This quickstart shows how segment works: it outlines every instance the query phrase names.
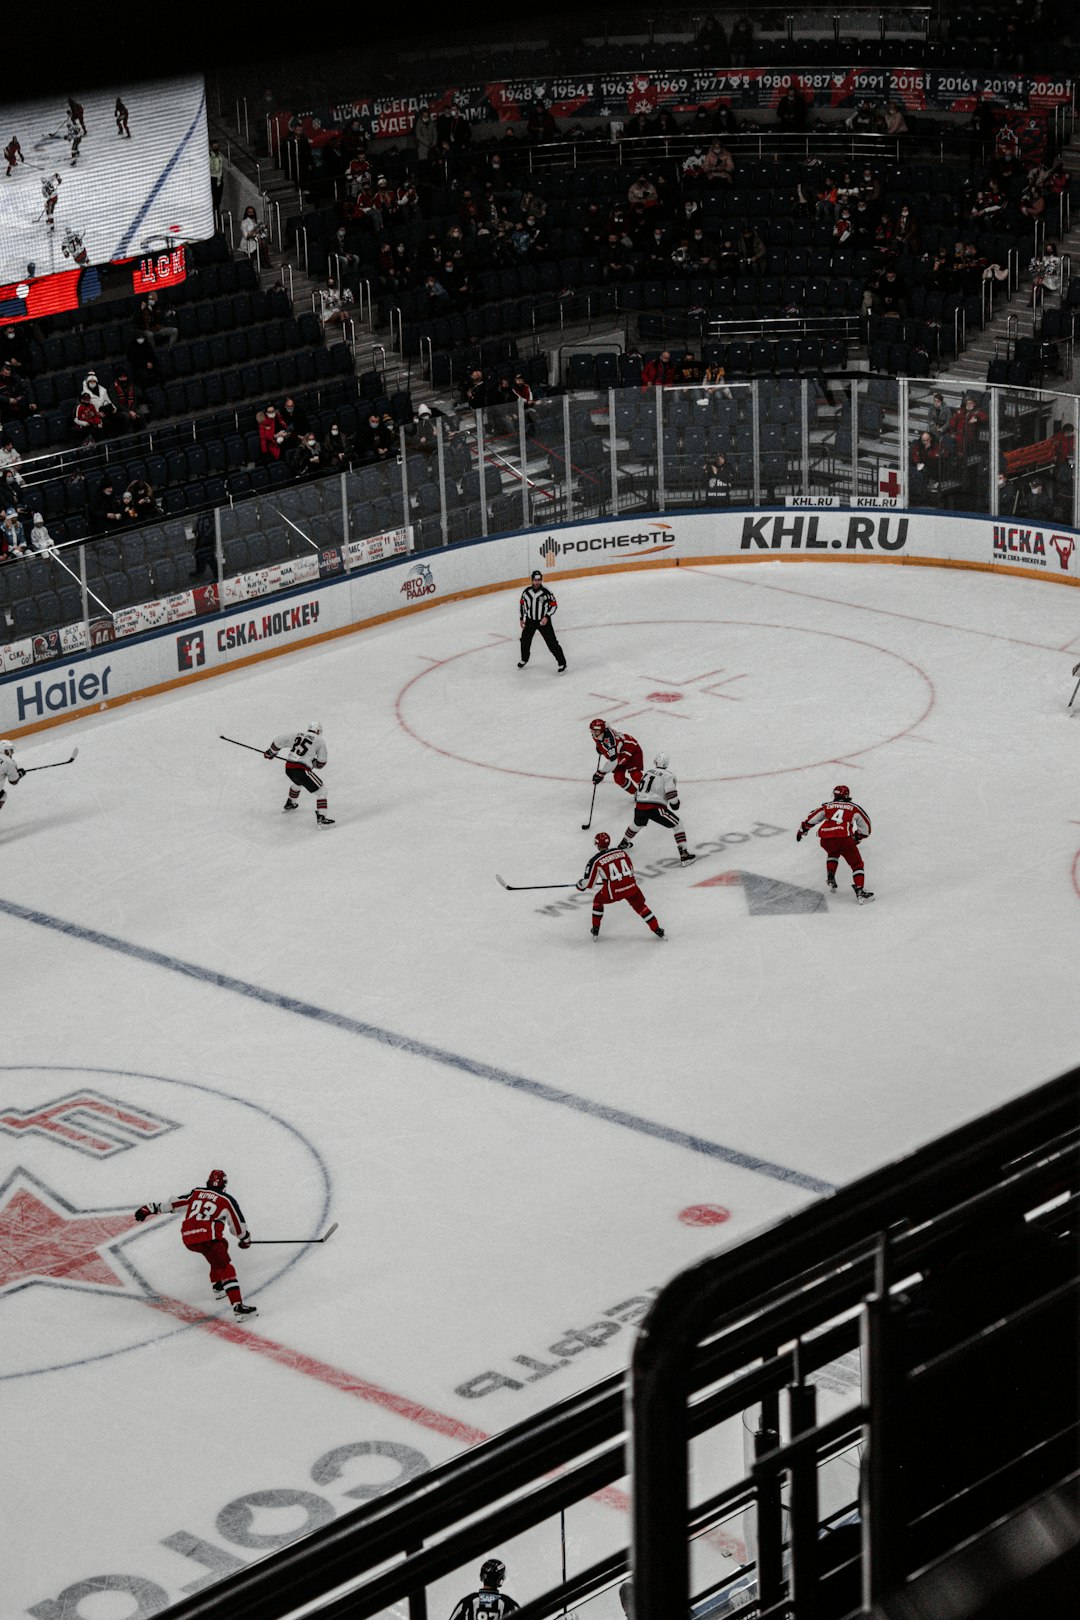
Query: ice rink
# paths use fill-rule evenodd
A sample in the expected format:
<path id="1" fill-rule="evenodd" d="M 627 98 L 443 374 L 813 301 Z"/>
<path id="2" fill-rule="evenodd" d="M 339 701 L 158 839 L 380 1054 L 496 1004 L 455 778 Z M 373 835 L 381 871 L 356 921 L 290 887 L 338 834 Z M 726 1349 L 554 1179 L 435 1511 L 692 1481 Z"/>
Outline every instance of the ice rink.
<path id="1" fill-rule="evenodd" d="M 73 766 L 26 777 L 0 814 L 0 922 L 6 990 L 0 1090 L 0 1385 L 5 1449 L 3 1615 L 53 1620 L 132 1620 L 623 1365 L 650 1294 L 689 1262 L 1076 1063 L 1080 707 L 1067 708 L 1080 641 L 1077 593 L 1024 580 L 913 566 L 768 563 L 613 574 L 556 583 L 565 677 L 537 639 L 529 668 L 517 672 L 515 591 L 453 603 L 19 742 L 24 767 L 79 753 Z M 695 865 L 680 871 L 670 833 L 645 828 L 633 852 L 642 887 L 670 937 L 658 943 L 626 905 L 613 908 L 596 943 L 572 890 L 510 894 L 497 885 L 573 882 L 587 859 L 593 715 L 670 754 Z M 133 1223 L 134 1207 L 187 1189 L 220 1164 L 257 1238 L 307 1238 L 340 1223 L 326 1246 L 254 1248 L 239 1257 L 241 1281 L 260 1314 L 248 1329 L 212 1303 L 204 1264 L 183 1251 L 175 1222 Z M 844 781 L 874 820 L 864 851 L 874 904 L 857 907 L 846 879 L 827 897 L 817 837 L 795 844 L 799 820 Z M 316 720 L 324 726 L 331 830 L 315 829 L 313 801 L 286 817 L 284 770 L 218 737 L 256 744 Z M 626 1542 L 627 1518 L 611 1500 L 583 1507 L 568 1527 L 572 1568 Z M 557 1548 L 499 1548 L 519 1600 Z M 609 781 L 598 790 L 595 825 L 621 837 L 631 802 Z M 433 1596 L 434 1620 L 475 1583 L 472 1567 Z M 719 1476 L 740 1443 L 732 1436 L 702 1468 Z M 836 1369 L 835 1399 L 855 1373 Z"/>

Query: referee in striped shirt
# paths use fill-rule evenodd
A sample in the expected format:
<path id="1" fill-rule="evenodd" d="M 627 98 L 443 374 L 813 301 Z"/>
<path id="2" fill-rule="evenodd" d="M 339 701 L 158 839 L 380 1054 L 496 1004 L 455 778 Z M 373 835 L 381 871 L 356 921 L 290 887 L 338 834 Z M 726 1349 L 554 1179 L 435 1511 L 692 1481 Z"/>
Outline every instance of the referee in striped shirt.
<path id="1" fill-rule="evenodd" d="M 531 576 L 531 583 L 522 592 L 519 605 L 520 643 L 520 659 L 517 666 L 520 670 L 528 663 L 531 645 L 537 630 L 557 662 L 557 674 L 566 671 L 566 659 L 551 623 L 551 618 L 558 606 L 553 594 L 543 583 L 543 574 L 535 569 Z"/>

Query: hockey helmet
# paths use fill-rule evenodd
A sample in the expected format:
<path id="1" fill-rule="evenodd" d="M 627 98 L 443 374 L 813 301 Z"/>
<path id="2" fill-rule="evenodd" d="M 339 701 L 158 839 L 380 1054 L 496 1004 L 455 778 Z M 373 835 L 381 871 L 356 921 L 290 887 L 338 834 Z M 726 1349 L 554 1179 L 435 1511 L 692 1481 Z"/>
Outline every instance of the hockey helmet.
<path id="1" fill-rule="evenodd" d="M 312 723 L 307 728 L 308 733 L 312 735 L 321 736 L 322 734 L 322 728 L 320 724 L 316 723 Z"/>
<path id="2" fill-rule="evenodd" d="M 653 763 L 656 768 L 662 770 L 667 770 L 669 763 L 669 755 L 665 752 L 659 752 L 654 756 Z"/>
<path id="3" fill-rule="evenodd" d="M 835 800 L 847 801 L 851 798 L 850 789 L 845 785 L 839 785 L 834 787 L 832 795 Z"/>
<path id="4" fill-rule="evenodd" d="M 213 1169 L 209 1174 L 206 1181 L 206 1188 L 214 1190 L 224 1190 L 227 1185 L 227 1175 L 222 1169 Z"/>
<path id="5" fill-rule="evenodd" d="M 8 739 L 4 739 L 0 741 L 0 754 L 12 756 L 14 752 L 14 745 L 12 741 Z"/>
<path id="6" fill-rule="evenodd" d="M 606 723 L 601 718 L 595 718 L 590 723 L 589 729 L 594 736 L 601 735 L 606 728 Z"/>
<path id="7" fill-rule="evenodd" d="M 489 1559 L 481 1566 L 480 1577 L 482 1584 L 489 1587 L 499 1587 L 506 1578 L 506 1568 L 504 1563 L 497 1559 Z"/>
<path id="8" fill-rule="evenodd" d="M 610 846 L 611 841 L 609 833 L 601 831 L 596 834 L 594 841 L 597 848 L 602 851 L 607 850 Z"/>

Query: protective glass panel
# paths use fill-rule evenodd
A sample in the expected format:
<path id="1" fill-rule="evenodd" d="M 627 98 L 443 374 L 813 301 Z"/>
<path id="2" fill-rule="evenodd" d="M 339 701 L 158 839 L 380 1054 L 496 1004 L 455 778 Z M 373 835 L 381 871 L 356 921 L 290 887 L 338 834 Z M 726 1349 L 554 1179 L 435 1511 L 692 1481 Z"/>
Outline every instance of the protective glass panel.
<path id="1" fill-rule="evenodd" d="M 908 505 L 960 512 L 988 513 L 991 509 L 989 400 L 983 389 L 945 381 L 939 383 L 912 381 L 909 386 L 908 439 Z"/>
<path id="2" fill-rule="evenodd" d="M 997 510 L 999 517 L 1025 521 L 1032 527 L 1073 524 L 1075 520 L 1075 446 L 1076 398 L 1004 387 L 998 391 L 998 471 Z M 1057 567 L 1061 558 L 1052 556 L 1047 565 Z"/>

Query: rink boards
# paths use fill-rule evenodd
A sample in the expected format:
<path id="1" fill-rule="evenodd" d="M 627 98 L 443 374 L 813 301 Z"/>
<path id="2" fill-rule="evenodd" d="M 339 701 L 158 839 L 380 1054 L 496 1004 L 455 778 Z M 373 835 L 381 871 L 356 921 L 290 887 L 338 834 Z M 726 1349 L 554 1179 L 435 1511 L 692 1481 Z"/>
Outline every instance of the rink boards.
<path id="1" fill-rule="evenodd" d="M 617 522 L 573 524 L 486 539 L 416 557 L 415 553 L 358 573 L 317 581 L 272 597 L 263 594 L 237 607 L 73 655 L 67 660 L 16 672 L 0 680 L 0 732 L 18 735 L 87 715 L 439 604 L 522 583 L 539 567 L 550 582 L 609 569 L 757 561 L 871 561 L 992 571 L 1072 585 L 1080 584 L 1080 558 L 1076 532 L 982 517 L 866 509 L 823 508 L 809 503 L 779 509 L 663 515 Z M 265 583 L 244 577 L 226 582 L 234 590 L 265 591 Z"/>

